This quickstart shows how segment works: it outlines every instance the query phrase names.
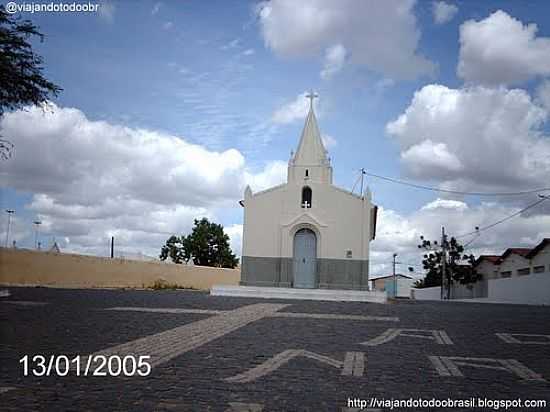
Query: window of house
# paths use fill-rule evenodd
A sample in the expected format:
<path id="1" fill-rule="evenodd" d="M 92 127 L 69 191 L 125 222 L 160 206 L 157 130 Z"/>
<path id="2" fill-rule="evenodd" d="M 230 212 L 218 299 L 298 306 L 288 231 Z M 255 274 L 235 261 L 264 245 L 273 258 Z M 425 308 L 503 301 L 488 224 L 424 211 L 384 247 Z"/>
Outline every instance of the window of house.
<path id="1" fill-rule="evenodd" d="M 523 269 L 518 269 L 517 271 L 518 275 L 526 275 L 530 274 L 530 268 L 521 268 Z"/>
<path id="2" fill-rule="evenodd" d="M 312 200 L 312 189 L 306 186 L 302 188 L 302 198 L 301 207 L 304 208 L 311 208 Z"/>
<path id="3" fill-rule="evenodd" d="M 346 258 L 352 258 L 353 254 L 352 256 L 352 250 L 347 250 L 346 253 Z"/>
<path id="4" fill-rule="evenodd" d="M 542 273 L 546 270 L 545 269 L 544 265 L 540 266 L 536 266 L 533 268 L 533 272 L 536 273 Z"/>
<path id="5" fill-rule="evenodd" d="M 507 278 L 511 277 L 511 271 L 503 271 L 505 272 L 501 272 L 501 277 L 503 278 Z"/>
<path id="6" fill-rule="evenodd" d="M 307 168 L 305 171 L 305 177 L 309 177 L 309 172 Z"/>

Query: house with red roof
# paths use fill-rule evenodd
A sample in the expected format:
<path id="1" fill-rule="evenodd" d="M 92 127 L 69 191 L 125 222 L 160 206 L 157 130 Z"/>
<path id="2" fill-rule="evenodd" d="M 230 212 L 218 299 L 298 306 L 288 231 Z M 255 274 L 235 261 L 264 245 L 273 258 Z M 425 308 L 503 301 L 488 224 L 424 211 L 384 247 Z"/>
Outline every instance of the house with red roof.
<path id="1" fill-rule="evenodd" d="M 542 273 L 546 272 L 550 273 L 550 238 L 546 238 L 533 248 L 507 248 L 502 255 L 482 255 L 476 260 L 475 267 L 478 273 L 482 274 L 484 280 L 516 277 L 528 275 L 532 273 Z"/>

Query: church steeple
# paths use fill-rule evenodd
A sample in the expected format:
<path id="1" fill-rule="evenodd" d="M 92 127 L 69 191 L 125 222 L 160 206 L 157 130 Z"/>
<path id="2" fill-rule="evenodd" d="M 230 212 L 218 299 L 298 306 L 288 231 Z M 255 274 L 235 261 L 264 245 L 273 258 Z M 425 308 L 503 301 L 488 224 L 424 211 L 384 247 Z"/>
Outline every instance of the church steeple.
<path id="1" fill-rule="evenodd" d="M 293 181 L 309 180 L 324 183 L 332 183 L 332 169 L 330 165 L 330 160 L 327 155 L 327 152 L 323 144 L 313 106 L 313 101 L 318 95 L 310 91 L 305 97 L 310 100 L 309 109 L 296 153 L 291 155 L 289 163 L 288 180 Z"/>
<path id="2" fill-rule="evenodd" d="M 293 158 L 293 161 L 295 165 L 319 166 L 328 164 L 327 153 L 323 144 L 313 107 L 313 99 L 319 96 L 311 91 L 305 96 L 310 99 L 310 105 L 309 110 L 301 136 L 297 151 Z"/>

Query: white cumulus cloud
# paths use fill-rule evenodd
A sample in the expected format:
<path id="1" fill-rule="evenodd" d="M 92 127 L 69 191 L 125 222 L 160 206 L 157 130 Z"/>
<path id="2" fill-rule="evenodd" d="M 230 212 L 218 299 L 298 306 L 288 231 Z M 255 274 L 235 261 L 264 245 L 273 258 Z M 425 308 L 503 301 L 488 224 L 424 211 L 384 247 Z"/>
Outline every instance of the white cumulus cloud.
<path id="1" fill-rule="evenodd" d="M 461 89 L 453 89 L 440 85 L 433 84 L 425 86 L 416 92 L 409 106 L 397 119 L 387 124 L 386 132 L 396 139 L 401 148 L 401 159 L 409 174 L 417 178 L 439 182 L 443 188 L 458 190 L 505 191 L 523 190 L 547 186 L 550 173 L 550 138 L 544 135 L 543 127 L 548 118 L 548 111 L 534 102 L 526 91 L 518 89 L 476 87 Z"/>
<path id="2" fill-rule="evenodd" d="M 346 56 L 346 49 L 341 44 L 337 44 L 337 45 L 330 47 L 326 50 L 325 56 L 324 67 L 320 74 L 321 78 L 325 80 L 329 79 L 343 68 L 345 62 Z"/>
<path id="3" fill-rule="evenodd" d="M 458 7 L 456 5 L 447 3 L 443 1 L 437 1 L 432 4 L 432 10 L 433 14 L 434 22 L 439 25 L 444 24 L 452 20 L 458 11 Z"/>
<path id="4" fill-rule="evenodd" d="M 108 252 L 108 238 L 114 234 L 118 248 L 155 255 L 168 235 L 189 232 L 195 218 L 206 216 L 216 220 L 216 210 L 223 207 L 237 208 L 245 186 L 249 183 L 259 190 L 280 180 L 282 170 L 278 162 L 270 163 L 256 174 L 248 170 L 243 155 L 234 148 L 218 152 L 190 143 L 179 137 L 151 130 L 131 128 L 89 119 L 79 109 L 59 107 L 51 103 L 47 111 L 35 107 L 6 114 L 0 124 L 0 135 L 9 136 L 17 148 L 17 157 L 3 164 L 0 173 L 0 185 L 33 195 L 26 208 L 42 220 L 42 235 L 50 239 L 54 236 L 66 247 L 73 251 L 104 254 Z"/>
<path id="5" fill-rule="evenodd" d="M 284 104 L 274 112 L 272 116 L 272 120 L 274 123 L 285 124 L 291 123 L 297 120 L 304 120 L 307 115 L 309 108 L 309 99 L 305 97 L 309 92 L 303 92 L 296 97 L 293 101 L 290 101 Z M 314 107 L 316 110 L 318 102 L 319 97 L 314 100 Z M 317 110 L 315 114 L 319 114 Z"/>
<path id="6" fill-rule="evenodd" d="M 439 198 L 411 213 L 403 214 L 380 207 L 376 238 L 371 244 L 371 276 L 391 274 L 392 253 L 398 253 L 398 272 L 408 273 L 408 267 L 412 265 L 415 269 L 415 276 L 421 277 L 422 271 L 421 262 L 424 251 L 418 248 L 421 235 L 430 240 L 441 240 L 441 227 L 445 226 L 446 233 L 450 236 L 458 236 L 475 231 L 476 226 L 482 228 L 505 218 L 519 211 L 520 207 L 491 203 L 482 203 L 478 205 L 468 205 L 466 202 Z M 488 230 L 480 232 L 481 236 L 469 235 L 457 239 L 463 244 L 471 242 L 465 251 L 469 254 L 499 254 L 509 247 L 533 247 L 546 237 L 550 237 L 550 214 L 522 214 Z"/>
<path id="7" fill-rule="evenodd" d="M 503 11 L 499 10 L 480 21 L 470 20 L 463 23 L 460 28 L 460 53 L 457 74 L 467 82 L 488 85 L 511 84 L 517 84 L 534 77 L 550 75 L 550 37 L 537 37 L 538 28 L 535 23 L 525 24 Z"/>
<path id="8" fill-rule="evenodd" d="M 414 0 L 389 0 L 377 2 L 346 0 L 337 1 L 327 0 L 305 0 L 297 2 L 292 0 L 272 0 L 261 2 L 257 8 L 261 32 L 266 45 L 278 55 L 291 57 L 320 56 L 329 48 L 339 44 L 348 52 L 350 63 L 367 67 L 373 71 L 395 79 L 405 79 L 433 73 L 435 65 L 417 52 L 420 37 L 420 33 L 414 13 Z"/>
<path id="9" fill-rule="evenodd" d="M 537 99 L 540 104 L 550 113 L 550 80 L 544 80 L 538 87 L 536 92 L 537 94 Z"/>

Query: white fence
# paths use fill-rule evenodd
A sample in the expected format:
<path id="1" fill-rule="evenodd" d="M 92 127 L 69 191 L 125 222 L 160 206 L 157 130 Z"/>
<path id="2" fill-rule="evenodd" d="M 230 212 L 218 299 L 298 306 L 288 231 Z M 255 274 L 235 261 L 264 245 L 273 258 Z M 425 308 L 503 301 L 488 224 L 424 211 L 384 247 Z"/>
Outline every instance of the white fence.
<path id="1" fill-rule="evenodd" d="M 517 303 L 541 305 L 550 305 L 550 273 L 546 272 L 527 275 L 518 277 L 495 279 L 489 280 L 488 292 L 488 296 L 486 300 L 507 303 Z"/>
<path id="2" fill-rule="evenodd" d="M 487 285 L 487 298 L 459 299 L 462 301 L 496 303 L 530 304 L 535 305 L 550 305 L 550 273 L 546 272 L 516 277 L 495 279 L 488 280 Z M 411 290 L 411 297 L 418 300 L 440 300 L 440 287 L 430 287 L 432 288 L 414 289 Z"/>

